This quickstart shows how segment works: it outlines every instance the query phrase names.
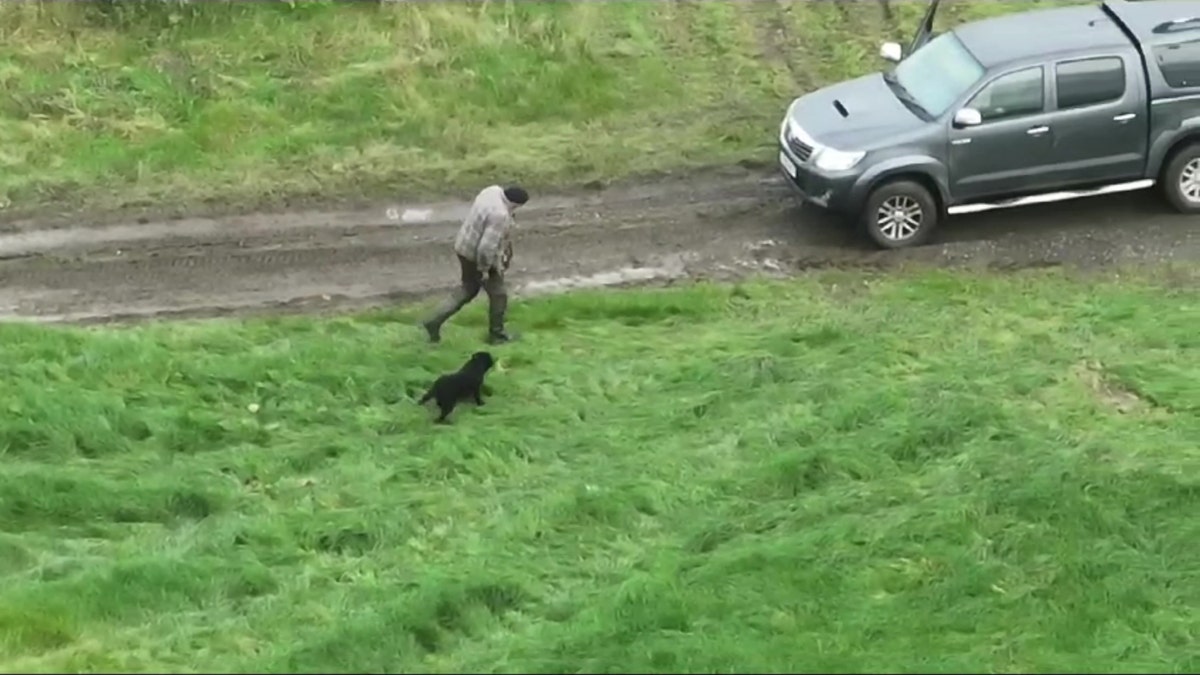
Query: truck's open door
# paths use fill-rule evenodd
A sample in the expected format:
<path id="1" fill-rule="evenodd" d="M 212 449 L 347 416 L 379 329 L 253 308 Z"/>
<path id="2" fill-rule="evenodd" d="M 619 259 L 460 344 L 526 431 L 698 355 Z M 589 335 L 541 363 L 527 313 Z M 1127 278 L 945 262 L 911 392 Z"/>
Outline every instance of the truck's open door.
<path id="1" fill-rule="evenodd" d="M 911 55 L 935 36 L 934 29 L 934 24 L 937 11 L 942 0 L 930 0 L 928 7 L 909 48 L 904 54 Z"/>

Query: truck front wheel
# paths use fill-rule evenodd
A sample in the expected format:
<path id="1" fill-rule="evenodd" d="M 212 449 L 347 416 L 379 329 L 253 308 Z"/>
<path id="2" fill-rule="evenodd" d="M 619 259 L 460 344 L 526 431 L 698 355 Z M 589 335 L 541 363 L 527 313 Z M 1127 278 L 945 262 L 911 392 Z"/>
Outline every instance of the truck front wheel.
<path id="1" fill-rule="evenodd" d="M 1162 175 L 1163 188 L 1168 201 L 1177 211 L 1187 214 L 1200 213 L 1200 144 L 1192 144 L 1178 151 L 1165 168 Z"/>
<path id="2" fill-rule="evenodd" d="M 936 201 L 925 187 L 913 181 L 897 180 L 876 187 L 870 195 L 860 216 L 861 224 L 875 243 L 884 249 L 898 249 L 922 245 L 928 241 L 938 223 L 940 214 Z"/>

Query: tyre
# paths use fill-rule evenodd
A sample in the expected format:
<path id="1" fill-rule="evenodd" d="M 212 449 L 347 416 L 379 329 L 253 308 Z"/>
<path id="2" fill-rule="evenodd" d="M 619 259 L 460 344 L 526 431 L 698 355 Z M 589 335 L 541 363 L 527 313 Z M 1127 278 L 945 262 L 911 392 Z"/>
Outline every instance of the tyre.
<path id="1" fill-rule="evenodd" d="M 872 240 L 879 246 L 886 249 L 896 249 L 919 246 L 927 242 L 938 224 L 940 214 L 936 200 L 923 185 L 911 181 L 899 180 L 878 186 L 871 193 L 860 216 L 861 223 Z"/>
<path id="2" fill-rule="evenodd" d="M 1194 144 L 1185 147 L 1175 154 L 1163 170 L 1161 181 L 1166 198 L 1173 208 L 1182 213 L 1189 214 L 1200 213 L 1200 144 Z"/>

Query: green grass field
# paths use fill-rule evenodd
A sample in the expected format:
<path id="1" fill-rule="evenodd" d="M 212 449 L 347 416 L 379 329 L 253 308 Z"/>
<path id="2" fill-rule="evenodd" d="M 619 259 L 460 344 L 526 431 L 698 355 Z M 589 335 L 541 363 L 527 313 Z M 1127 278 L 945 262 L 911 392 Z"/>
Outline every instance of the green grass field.
<path id="1" fill-rule="evenodd" d="M 492 400 L 482 410 L 464 405 L 452 426 L 438 427 L 412 401 L 436 373 L 453 368 L 481 343 L 483 308 L 469 308 L 436 349 L 417 340 L 411 310 L 319 322 L 299 318 L 100 329 L 0 326 L 0 670 L 7 672 L 985 672 L 1195 672 L 1200 666 L 1200 343 L 1195 280 L 1081 279 L 1041 272 L 995 277 L 946 272 L 878 277 L 826 272 L 792 282 L 575 295 L 518 304 L 512 318 L 527 340 L 502 349 Z"/>
<path id="2" fill-rule="evenodd" d="M 96 9 L 107 4 L 32 1 L 0 4 L 0 188 L 0 215 L 82 203 L 92 210 L 165 204 L 185 209 L 212 204 L 249 208 L 308 198 L 437 196 L 492 180 L 512 180 L 543 188 L 747 161 L 767 163 L 784 108 L 794 96 L 823 83 L 881 68 L 877 45 L 886 36 L 909 36 L 922 9 L 920 3 L 894 2 L 888 19 L 877 1 L 820 3 L 797 0 L 774 2 L 402 2 L 393 4 L 312 2 L 144 2 L 153 9 L 109 16 Z M 946 4 L 946 23 L 1032 5 L 1013 1 Z"/>
<path id="3" fill-rule="evenodd" d="M 331 320 L 289 318 L 83 329 L 0 324 L 0 672 L 1051 672 L 1196 672 L 1200 665 L 1200 315 L 1194 271 L 1090 279 L 1040 271 L 1001 277 L 962 273 L 812 274 L 795 281 L 564 296 L 516 304 L 511 318 L 526 340 L 504 348 L 488 406 L 462 406 L 453 425 L 439 428 L 413 401 L 437 374 L 455 368 L 482 343 L 483 308 L 456 317 L 439 348 L 419 342 L 413 309 Z M 779 118 L 789 98 L 823 83 L 875 69 L 878 41 L 908 35 L 921 4 L 862 2 L 664 2 L 310 3 L 156 3 L 127 14 L 128 3 L 0 3 L 0 216 L 60 205 L 264 206 L 299 198 L 431 195 L 501 179 L 547 188 L 770 158 Z M 1035 4 L 1015 2 L 946 3 L 946 23 Z"/>

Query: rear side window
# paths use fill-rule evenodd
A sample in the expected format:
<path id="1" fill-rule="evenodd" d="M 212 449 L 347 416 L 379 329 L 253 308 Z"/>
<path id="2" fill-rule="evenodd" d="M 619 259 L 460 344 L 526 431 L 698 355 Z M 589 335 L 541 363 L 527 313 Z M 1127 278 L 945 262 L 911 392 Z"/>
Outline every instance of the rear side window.
<path id="1" fill-rule="evenodd" d="M 1158 66 L 1169 86 L 1176 88 L 1186 88 L 1200 86 L 1200 41 L 1191 41 L 1178 44 L 1154 47 L 1154 56 Z"/>
<path id="2" fill-rule="evenodd" d="M 1058 109 L 1062 110 L 1082 107 L 1115 101 L 1124 97 L 1126 86 L 1126 77 L 1123 59 L 1117 57 L 1103 57 L 1059 63 L 1056 67 L 1056 81 Z"/>

